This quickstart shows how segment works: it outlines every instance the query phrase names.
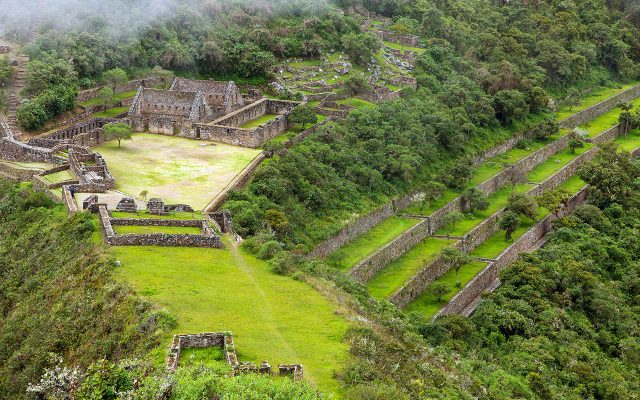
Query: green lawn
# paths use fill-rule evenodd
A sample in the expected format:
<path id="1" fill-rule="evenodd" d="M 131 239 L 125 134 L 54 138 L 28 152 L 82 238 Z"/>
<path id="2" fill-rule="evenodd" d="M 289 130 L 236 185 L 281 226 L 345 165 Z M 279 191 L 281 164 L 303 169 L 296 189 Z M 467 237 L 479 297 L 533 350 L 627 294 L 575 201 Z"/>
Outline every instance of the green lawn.
<path id="1" fill-rule="evenodd" d="M 468 233 L 487 218 L 506 206 L 509 196 L 514 192 L 526 192 L 534 186 L 527 184 L 519 184 L 514 187 L 508 185 L 503 187 L 488 197 L 489 203 L 488 209 L 483 211 L 477 210 L 472 214 L 465 215 L 465 219 L 459 222 L 454 226 L 440 228 L 436 233 L 440 235 L 444 235 L 463 236 Z"/>
<path id="2" fill-rule="evenodd" d="M 429 237 L 422 242 L 415 246 L 400 258 L 391 263 L 382 270 L 367 283 L 368 290 L 372 296 L 378 299 L 383 299 L 388 297 L 396 291 L 414 275 L 438 256 L 443 249 L 452 245 L 456 241 Z"/>
<path id="3" fill-rule="evenodd" d="M 193 234 L 197 235 L 202 233 L 201 229 L 194 227 L 182 227 L 160 226 L 120 226 L 114 225 L 113 227 L 116 234 L 122 235 L 127 234 L 156 234 L 160 233 L 165 234 Z"/>
<path id="4" fill-rule="evenodd" d="M 114 107 L 102 112 L 101 112 L 94 114 L 94 117 L 112 118 L 117 116 L 129 110 L 129 107 Z"/>
<path id="5" fill-rule="evenodd" d="M 240 126 L 240 128 L 246 129 L 250 129 L 255 128 L 261 125 L 270 121 L 274 120 L 276 116 L 275 114 L 266 114 L 264 115 L 259 117 L 255 119 L 251 120 Z"/>
<path id="6" fill-rule="evenodd" d="M 115 102 L 120 101 L 134 97 L 137 93 L 137 89 L 136 91 L 122 92 L 114 94 L 113 99 Z M 103 104 L 102 98 L 97 98 L 91 99 L 85 102 L 79 103 L 80 106 L 86 107 L 99 105 Z"/>
<path id="7" fill-rule="evenodd" d="M 460 269 L 459 274 L 460 287 L 455 287 L 456 279 L 454 270 L 451 270 L 435 281 L 441 282 L 445 282 L 451 290 L 447 295 L 443 296 L 442 301 L 438 302 L 434 296 L 425 292 L 419 297 L 407 306 L 405 310 L 419 313 L 426 318 L 431 318 L 459 292 L 461 288 L 465 286 L 470 281 L 481 271 L 488 265 L 482 262 L 475 262 L 465 265 Z"/>
<path id="8" fill-rule="evenodd" d="M 202 209 L 239 173 L 259 154 L 260 150 L 162 135 L 153 134 L 135 133 L 132 141 L 124 141 L 118 150 L 116 141 L 107 142 L 97 147 L 96 151 L 104 156 L 111 174 L 115 177 L 118 190 L 136 196 L 144 190 L 149 190 L 148 198 L 158 197 L 164 199 L 166 203 L 182 203 L 190 205 L 195 209 Z"/>
<path id="9" fill-rule="evenodd" d="M 58 183 L 66 181 L 75 180 L 75 176 L 71 173 L 71 171 L 67 169 L 62 171 L 51 174 L 41 176 L 45 179 L 45 180 L 51 183 Z"/>
<path id="10" fill-rule="evenodd" d="M 416 201 L 402 211 L 407 214 L 428 216 L 435 212 L 460 195 L 460 193 L 451 189 L 447 189 L 442 196 L 438 199 L 428 204 L 428 207 L 423 206 L 420 201 Z"/>
<path id="11" fill-rule="evenodd" d="M 634 150 L 640 146 L 640 130 L 635 130 L 628 132 L 627 137 L 619 136 L 614 142 L 618 145 L 620 149 L 630 152 Z"/>
<path id="12" fill-rule="evenodd" d="M 178 367 L 193 366 L 205 366 L 219 373 L 229 372 L 231 369 L 229 365 L 226 361 L 224 353 L 222 349 L 214 347 L 210 348 L 186 348 L 181 350 L 178 362 Z"/>
<path id="13" fill-rule="evenodd" d="M 204 215 L 198 212 L 191 213 L 187 212 L 173 212 L 168 215 L 157 215 L 151 214 L 146 211 L 140 211 L 136 213 L 132 213 L 116 211 L 111 211 L 111 216 L 114 218 L 129 218 L 152 219 L 160 219 L 179 220 L 183 220 L 204 219 Z"/>
<path id="14" fill-rule="evenodd" d="M 338 268 L 344 270 L 352 267 L 372 253 L 388 243 L 410 228 L 417 224 L 421 220 L 413 218 L 397 217 L 394 216 L 386 219 L 365 233 L 332 254 L 329 258 L 329 262 Z"/>
<path id="15" fill-rule="evenodd" d="M 582 189 L 586 184 L 579 176 L 575 175 L 570 178 L 557 187 L 565 189 L 571 193 L 576 193 Z"/>
<path id="16" fill-rule="evenodd" d="M 348 347 L 342 340 L 347 329 L 347 321 L 341 316 L 345 311 L 306 283 L 273 273 L 266 263 L 246 254 L 235 247 L 225 238 L 226 249 L 144 247 L 111 247 L 110 251 L 116 260 L 121 261 L 121 267 L 116 270 L 117 276 L 132 285 L 141 295 L 165 308 L 178 319 L 178 327 L 170 334 L 229 331 L 233 333 L 239 360 L 257 362 L 268 360 L 273 365 L 298 362 L 304 365 L 306 380 L 325 391 L 339 392 L 339 384 L 334 378 L 334 372 L 348 358 Z M 167 337 L 163 347 L 157 351 L 158 363 L 163 363 L 171 338 Z"/>
<path id="17" fill-rule="evenodd" d="M 557 118 L 560 121 L 576 113 L 600 102 L 605 100 L 610 97 L 615 95 L 636 85 L 639 82 L 632 82 L 632 83 L 621 85 L 622 84 L 609 88 L 600 88 L 593 91 L 587 96 L 581 99 L 580 104 L 572 107 L 566 106 L 560 106 L 556 114 Z"/>
<path id="18" fill-rule="evenodd" d="M 1 160 L 0 163 L 10 167 L 19 169 L 36 170 L 46 170 L 52 168 L 53 164 L 46 163 L 30 162 L 15 162 L 11 161 Z"/>
<path id="19" fill-rule="evenodd" d="M 564 149 L 550 157 L 531 171 L 527 176 L 528 181 L 537 183 L 541 183 L 579 156 L 593 147 L 594 146 L 586 142 L 584 147 L 576 149 L 575 153 L 571 153 L 569 149 Z"/>
<path id="20" fill-rule="evenodd" d="M 484 258 L 495 258 L 499 255 L 515 241 L 523 235 L 534 225 L 548 214 L 547 210 L 543 208 L 539 208 L 538 216 L 535 221 L 525 217 L 521 217 L 521 225 L 512 236 L 510 241 L 506 240 L 504 231 L 500 230 L 493 235 L 471 253 L 472 256 Z"/>
<path id="21" fill-rule="evenodd" d="M 384 41 L 384 46 L 388 47 L 395 50 L 399 50 L 404 52 L 409 51 L 416 52 L 414 53 L 420 54 L 424 53 L 427 49 L 416 47 L 406 46 L 392 42 L 386 41 Z"/>
<path id="22" fill-rule="evenodd" d="M 374 104 L 366 100 L 357 98 L 346 98 L 348 99 L 344 99 L 338 100 L 338 104 L 346 105 L 351 107 L 358 108 L 369 107 L 374 105 Z"/>
<path id="23" fill-rule="evenodd" d="M 583 130 L 587 131 L 589 137 L 593 137 L 606 130 L 618 124 L 618 119 L 620 114 L 622 110 L 617 107 L 608 112 L 603 114 L 596 118 L 578 127 Z M 640 107 L 640 97 L 631 102 L 635 108 Z"/>

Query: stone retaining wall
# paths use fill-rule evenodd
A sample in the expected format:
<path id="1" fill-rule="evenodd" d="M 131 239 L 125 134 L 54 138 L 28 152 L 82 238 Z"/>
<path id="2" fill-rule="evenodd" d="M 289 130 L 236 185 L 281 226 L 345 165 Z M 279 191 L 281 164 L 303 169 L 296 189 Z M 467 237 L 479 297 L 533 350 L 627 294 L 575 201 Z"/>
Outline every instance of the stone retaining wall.
<path id="1" fill-rule="evenodd" d="M 601 133 L 597 136 L 593 138 L 587 139 L 587 141 L 596 144 L 614 140 L 618 135 L 619 133 L 620 125 L 617 125 Z"/>
<path id="2" fill-rule="evenodd" d="M 592 120 L 602 114 L 614 109 L 618 104 L 630 101 L 640 96 L 640 85 L 638 85 L 583 110 L 576 113 L 559 122 L 562 128 L 572 128 L 580 125 Z"/>
<path id="3" fill-rule="evenodd" d="M 0 173 L 4 173 L 8 175 L 16 177 L 20 181 L 26 181 L 31 180 L 34 176 L 42 173 L 42 171 L 35 169 L 27 169 L 23 168 L 15 167 L 11 165 L 0 163 Z"/>
<path id="4" fill-rule="evenodd" d="M 413 276 L 405 284 L 389 297 L 389 301 L 399 307 L 404 307 L 423 293 L 428 285 L 434 280 L 443 275 L 449 271 L 449 267 L 439 255 L 437 258 L 426 264 L 422 267 L 418 273 Z M 463 247 L 462 242 L 458 242 L 453 246 L 461 250 Z"/>
<path id="5" fill-rule="evenodd" d="M 157 76 L 147 78 L 135 80 L 130 81 L 123 85 L 117 85 L 115 93 L 129 92 L 137 90 L 140 86 L 145 87 L 153 87 L 162 84 L 163 82 L 162 78 Z M 79 93 L 76 101 L 79 103 L 85 102 L 99 97 L 99 92 L 104 86 L 94 88 L 85 90 Z"/>
<path id="6" fill-rule="evenodd" d="M 521 253 L 533 251 L 538 248 L 543 238 L 553 228 L 553 221 L 569 214 L 575 210 L 578 206 L 586 201 L 588 193 L 588 188 L 586 187 L 571 198 L 564 209 L 560 212 L 558 216 L 551 214 L 538 223 L 506 249 L 492 262 L 469 282 L 436 314 L 435 318 L 445 315 L 459 314 L 480 297 L 499 277 L 500 271 L 518 258 Z"/>

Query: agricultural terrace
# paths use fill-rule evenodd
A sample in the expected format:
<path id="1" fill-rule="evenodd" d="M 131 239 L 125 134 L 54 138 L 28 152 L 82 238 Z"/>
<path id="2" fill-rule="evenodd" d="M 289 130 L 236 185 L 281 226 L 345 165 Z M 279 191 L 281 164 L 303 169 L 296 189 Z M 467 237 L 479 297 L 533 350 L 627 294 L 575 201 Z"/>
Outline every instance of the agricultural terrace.
<path id="1" fill-rule="evenodd" d="M 338 382 L 333 379 L 335 366 L 342 365 L 347 356 L 347 345 L 341 341 L 348 327 L 341 309 L 306 283 L 273 273 L 267 263 L 252 257 L 225 240 L 225 249 L 138 247 L 112 247 L 109 251 L 123 265 L 116 271 L 119 278 L 127 281 L 143 296 L 165 308 L 178 319 L 178 327 L 170 334 L 190 332 L 232 331 L 240 360 L 258 362 L 266 359 L 273 364 L 298 362 L 304 364 L 306 380 L 326 391 L 335 392 L 339 390 Z M 157 351 L 157 362 L 162 363 L 170 340 L 167 336 L 166 341 Z"/>
<path id="2" fill-rule="evenodd" d="M 578 105 L 573 106 L 566 104 L 559 106 L 556 115 L 557 120 L 560 121 L 578 112 L 605 100 L 610 97 L 611 97 L 640 83 L 639 81 L 634 81 L 627 84 L 622 84 L 611 87 L 603 87 L 593 90 L 586 96 L 581 98 Z"/>
<path id="3" fill-rule="evenodd" d="M 115 141 L 110 141 L 97 147 L 96 151 L 103 155 L 111 173 L 117 181 L 118 190 L 137 197 L 144 189 L 148 191 L 148 198 L 157 197 L 164 199 L 168 203 L 182 203 L 190 205 L 196 209 L 201 209 L 216 195 L 259 154 L 260 150 L 246 148 L 216 143 L 192 140 L 178 137 L 141 133 L 133 135 L 132 141 L 123 141 L 120 149 Z"/>

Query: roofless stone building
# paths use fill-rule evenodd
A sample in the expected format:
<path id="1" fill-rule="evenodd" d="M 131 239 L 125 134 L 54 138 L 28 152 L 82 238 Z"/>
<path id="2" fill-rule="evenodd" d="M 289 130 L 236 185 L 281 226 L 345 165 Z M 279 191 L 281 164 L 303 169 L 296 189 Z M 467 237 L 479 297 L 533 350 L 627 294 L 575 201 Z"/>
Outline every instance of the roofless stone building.
<path id="1" fill-rule="evenodd" d="M 268 140 L 284 132 L 288 127 L 288 114 L 299 102 L 273 100 L 264 98 L 254 101 L 245 99 L 234 82 L 224 82 L 175 78 L 169 90 L 159 90 L 140 87 L 129 112 L 128 116 L 135 131 L 178 136 L 213 141 L 254 148 L 258 147 Z M 242 128 L 243 124 L 268 114 L 274 118 L 252 128 Z"/>

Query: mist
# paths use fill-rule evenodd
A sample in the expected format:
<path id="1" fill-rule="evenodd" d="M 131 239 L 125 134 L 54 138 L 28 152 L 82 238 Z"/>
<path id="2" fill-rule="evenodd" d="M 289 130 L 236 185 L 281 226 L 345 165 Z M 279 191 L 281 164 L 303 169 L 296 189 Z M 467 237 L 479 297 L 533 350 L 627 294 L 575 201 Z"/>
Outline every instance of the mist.
<path id="1" fill-rule="evenodd" d="M 241 7 L 248 15 L 262 14 L 266 15 L 279 12 L 294 13 L 298 10 L 304 9 L 308 11 L 327 7 L 328 0 L 121 0 L 0 0 L 0 35 L 12 40 L 20 42 L 25 40 L 30 30 L 31 22 L 37 15 L 41 16 L 40 30 L 81 31 L 104 31 L 115 40 L 122 39 L 133 36 L 152 24 L 181 12 L 192 12 L 201 13 L 213 18 L 222 15 L 232 7 Z"/>

